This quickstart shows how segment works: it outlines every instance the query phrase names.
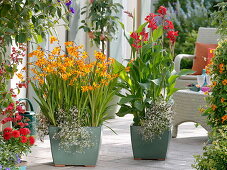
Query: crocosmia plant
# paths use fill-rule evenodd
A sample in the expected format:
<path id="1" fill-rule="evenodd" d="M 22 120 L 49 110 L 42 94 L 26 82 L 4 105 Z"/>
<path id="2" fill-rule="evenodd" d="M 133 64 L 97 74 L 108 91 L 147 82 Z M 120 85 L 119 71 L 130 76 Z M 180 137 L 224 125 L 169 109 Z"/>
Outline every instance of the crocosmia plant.
<path id="1" fill-rule="evenodd" d="M 42 114 L 41 118 L 45 125 L 40 125 L 41 132 L 45 133 L 46 127 L 50 125 L 61 128 L 61 133 L 54 135 L 60 138 L 62 147 L 67 149 L 69 145 L 76 143 L 81 148 L 91 145 L 86 142 L 89 138 L 89 134 L 80 128 L 85 127 L 97 127 L 103 125 L 104 121 L 110 118 L 107 113 L 107 109 L 112 98 L 118 90 L 115 86 L 117 82 L 116 78 L 118 77 L 117 70 L 114 65 L 115 61 L 111 58 L 107 58 L 103 53 L 95 51 L 95 55 L 96 61 L 90 63 L 87 61 L 88 57 L 87 53 L 82 50 L 82 46 L 78 46 L 73 42 L 65 42 L 66 50 L 65 52 L 60 46 L 55 47 L 52 51 L 46 51 L 39 47 L 36 50 L 29 54 L 30 57 L 34 57 L 38 58 L 35 62 L 31 63 L 31 69 L 34 74 L 32 85 L 36 93 L 37 97 L 36 101 L 37 101 L 41 109 Z M 56 37 L 51 37 L 51 43 L 58 41 Z"/>
<path id="2" fill-rule="evenodd" d="M 146 136 L 153 136 L 157 133 L 160 134 L 165 130 L 170 128 L 171 122 L 171 118 L 173 114 L 171 100 L 172 94 L 178 90 L 175 87 L 175 80 L 181 75 L 188 72 L 184 70 L 179 74 L 174 73 L 173 63 L 174 45 L 178 35 L 178 31 L 175 30 L 173 24 L 167 15 L 167 9 L 162 6 L 158 9 L 158 14 L 151 13 L 145 17 L 145 24 L 140 25 L 138 29 L 129 34 L 125 30 L 125 35 L 131 47 L 131 57 L 124 71 L 121 72 L 120 77 L 122 81 L 122 84 L 126 91 L 126 93 L 120 95 L 122 98 L 119 103 L 122 106 L 118 113 L 119 117 L 129 113 L 134 115 L 134 125 L 145 126 L 144 130 L 146 130 Z M 129 12 L 125 12 L 131 17 L 134 18 Z M 124 28 L 123 24 L 120 25 Z"/>

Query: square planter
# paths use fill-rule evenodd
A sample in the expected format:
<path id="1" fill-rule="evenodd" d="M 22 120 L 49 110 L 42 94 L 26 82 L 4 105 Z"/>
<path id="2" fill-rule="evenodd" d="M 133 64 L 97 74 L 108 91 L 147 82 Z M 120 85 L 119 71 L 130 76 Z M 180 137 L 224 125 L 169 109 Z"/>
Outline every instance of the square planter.
<path id="1" fill-rule="evenodd" d="M 142 136 L 139 132 L 139 130 L 142 128 L 139 126 L 132 126 L 131 124 L 130 128 L 131 136 L 131 140 L 133 153 L 134 159 L 150 159 L 161 160 L 165 160 L 167 152 L 169 141 L 171 136 L 171 132 L 169 131 L 165 131 L 160 137 L 162 138 L 155 138 L 151 141 L 145 141 Z"/>
<path id="2" fill-rule="evenodd" d="M 65 149 L 60 148 L 59 145 L 60 141 L 55 139 L 53 139 L 54 134 L 58 132 L 60 128 L 51 126 L 49 128 L 49 133 L 51 148 L 52 156 L 55 166 L 75 165 L 94 166 L 96 165 L 99 153 L 101 141 L 101 127 L 83 127 L 91 133 L 91 135 L 92 141 L 94 145 L 93 146 L 83 150 L 83 152 L 67 152 L 63 150 Z M 71 150 L 76 150 L 76 147 Z"/>

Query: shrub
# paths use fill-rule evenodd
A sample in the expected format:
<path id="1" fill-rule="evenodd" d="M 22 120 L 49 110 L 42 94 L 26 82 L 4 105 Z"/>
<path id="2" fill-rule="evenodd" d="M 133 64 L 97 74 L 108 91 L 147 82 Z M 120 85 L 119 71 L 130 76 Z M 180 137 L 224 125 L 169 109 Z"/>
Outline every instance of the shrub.
<path id="1" fill-rule="evenodd" d="M 214 130 L 211 135 L 213 140 L 212 144 L 204 147 L 204 149 L 203 147 L 204 152 L 202 156 L 198 155 L 194 156 L 196 160 L 194 165 L 191 166 L 199 170 L 226 170 L 227 164 L 227 159 L 226 155 L 227 151 L 227 125 L 224 125 Z"/>

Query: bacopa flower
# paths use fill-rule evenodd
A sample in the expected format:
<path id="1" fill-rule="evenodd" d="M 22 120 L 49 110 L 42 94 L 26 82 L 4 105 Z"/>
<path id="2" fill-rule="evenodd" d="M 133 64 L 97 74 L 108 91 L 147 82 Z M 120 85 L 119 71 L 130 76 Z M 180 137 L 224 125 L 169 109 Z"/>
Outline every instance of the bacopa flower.
<path id="1" fill-rule="evenodd" d="M 27 137 L 23 136 L 21 136 L 20 139 L 21 139 L 20 142 L 22 143 L 26 143 L 27 141 Z"/>
<path id="2" fill-rule="evenodd" d="M 29 140 L 30 145 L 34 145 L 35 141 L 35 138 L 32 136 L 31 136 L 28 138 Z"/>
<path id="3" fill-rule="evenodd" d="M 163 7 L 165 6 L 160 6 L 158 10 L 157 11 L 158 13 L 162 15 L 166 15 L 167 13 L 167 8 Z"/>
<path id="4" fill-rule="evenodd" d="M 15 138 L 19 138 L 20 136 L 20 132 L 18 130 L 14 130 L 13 132 L 12 130 L 12 136 Z"/>
<path id="5" fill-rule="evenodd" d="M 177 35 L 178 37 L 178 31 L 168 31 L 167 34 L 167 38 L 170 39 L 170 40 L 173 44 L 176 40 Z"/>
<path id="6" fill-rule="evenodd" d="M 19 130 L 21 134 L 22 135 L 26 136 L 26 135 L 30 134 L 30 130 L 27 128 L 23 128 L 19 129 Z"/>

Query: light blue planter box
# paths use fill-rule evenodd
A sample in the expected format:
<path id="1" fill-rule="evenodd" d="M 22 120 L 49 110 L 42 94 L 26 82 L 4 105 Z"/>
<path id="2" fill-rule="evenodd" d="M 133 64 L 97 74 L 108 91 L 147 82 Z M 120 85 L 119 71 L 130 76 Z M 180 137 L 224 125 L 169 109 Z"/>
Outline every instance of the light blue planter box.
<path id="1" fill-rule="evenodd" d="M 21 166 L 20 165 L 19 170 L 26 170 L 26 166 Z"/>

